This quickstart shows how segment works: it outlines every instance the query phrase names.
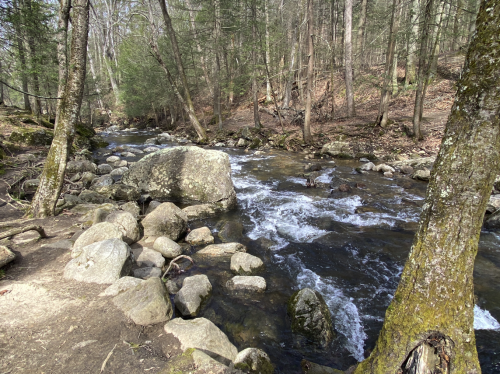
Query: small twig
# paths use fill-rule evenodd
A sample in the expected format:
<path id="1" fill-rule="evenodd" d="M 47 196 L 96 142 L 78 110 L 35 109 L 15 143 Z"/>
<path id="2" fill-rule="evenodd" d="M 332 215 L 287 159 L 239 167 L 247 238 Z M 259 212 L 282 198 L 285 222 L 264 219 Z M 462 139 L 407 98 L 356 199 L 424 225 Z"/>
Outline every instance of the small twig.
<path id="1" fill-rule="evenodd" d="M 101 372 L 100 370 L 101 374 L 104 370 L 107 363 L 107 362 L 111 356 L 113 352 L 117 345 L 116 343 L 115 346 L 113 348 L 108 354 L 101 367 Z"/>
<path id="2" fill-rule="evenodd" d="M 167 269 L 163 275 L 162 278 L 166 278 L 165 277 L 170 270 L 172 266 L 174 266 L 178 269 L 179 269 L 179 265 L 174 262 L 182 258 L 184 258 L 188 259 L 193 265 L 194 263 L 194 262 L 191 257 L 185 255 L 181 255 L 171 260 L 171 261 Z"/>
<path id="3" fill-rule="evenodd" d="M 73 185 L 78 185 L 78 183 L 73 182 L 67 179 L 64 179 L 64 181 Z"/>
<path id="4" fill-rule="evenodd" d="M 22 233 L 33 230 L 37 231 L 40 235 L 41 238 L 46 238 L 47 236 L 43 228 L 43 227 L 35 225 L 29 225 L 27 226 L 13 229 L 6 232 L 0 234 L 0 239 L 8 238 L 9 237 Z"/>

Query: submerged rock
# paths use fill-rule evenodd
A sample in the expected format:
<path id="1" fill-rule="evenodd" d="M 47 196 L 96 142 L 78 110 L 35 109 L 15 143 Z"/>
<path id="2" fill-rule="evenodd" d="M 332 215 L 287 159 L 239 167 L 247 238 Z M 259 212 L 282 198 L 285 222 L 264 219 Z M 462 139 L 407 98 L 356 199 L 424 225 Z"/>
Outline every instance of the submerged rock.
<path id="1" fill-rule="evenodd" d="M 175 305 L 179 310 L 183 316 L 196 317 L 204 306 L 212 294 L 212 286 L 207 276 L 205 275 L 195 275 L 184 279 L 181 290 L 179 290 L 174 299 Z"/>
<path id="2" fill-rule="evenodd" d="M 264 278 L 259 276 L 236 276 L 227 281 L 226 286 L 229 290 L 234 291 L 264 292 L 267 286 Z"/>
<path id="3" fill-rule="evenodd" d="M 218 233 L 218 237 L 220 238 L 222 242 L 226 243 L 231 242 L 237 242 L 242 238 L 243 234 L 243 226 L 240 222 L 232 221 L 225 221 L 222 225 Z"/>
<path id="4" fill-rule="evenodd" d="M 334 336 L 333 327 L 329 310 L 322 296 L 316 291 L 309 288 L 305 288 L 294 293 L 288 303 L 288 313 L 291 318 L 292 331 L 303 335 L 312 341 L 316 342 L 324 346 L 333 340 Z"/>
<path id="5" fill-rule="evenodd" d="M 154 199 L 167 199 L 187 203 L 197 202 L 215 204 L 223 209 L 230 209 L 236 204 L 236 197 L 231 177 L 231 169 L 228 155 L 222 152 L 213 150 L 206 150 L 192 146 L 182 146 L 171 148 L 166 148 L 146 156 L 130 167 L 129 171 L 123 176 L 123 182 L 129 185 L 134 186 L 147 193 Z"/>

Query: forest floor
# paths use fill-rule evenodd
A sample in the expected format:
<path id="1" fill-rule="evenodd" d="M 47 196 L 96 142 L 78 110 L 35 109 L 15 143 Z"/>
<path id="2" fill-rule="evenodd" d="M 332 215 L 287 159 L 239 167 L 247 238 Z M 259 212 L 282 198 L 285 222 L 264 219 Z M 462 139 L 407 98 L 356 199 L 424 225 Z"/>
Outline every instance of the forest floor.
<path id="1" fill-rule="evenodd" d="M 32 231 L 0 241 L 0 245 L 7 245 L 16 255 L 16 260 L 0 269 L 0 369 L 0 373 L 98 373 L 109 355 L 103 372 L 145 373 L 157 373 L 170 357 L 179 353 L 177 342 L 166 340 L 162 324 L 144 328 L 136 325 L 129 320 L 114 306 L 109 298 L 97 296 L 108 286 L 65 280 L 62 276 L 65 264 L 71 259 L 67 240 L 83 230 L 77 216 L 67 212 L 56 217 L 12 223 L 13 227 L 29 223 L 43 226 L 49 238 L 40 239 L 38 233 Z M 390 113 L 391 125 L 384 129 L 374 127 L 373 123 L 377 115 L 380 92 L 380 78 L 382 68 L 363 73 L 357 80 L 356 93 L 356 117 L 346 118 L 341 78 L 337 79 L 334 120 L 328 120 L 325 114 L 332 109 L 327 104 L 316 110 L 312 130 L 314 137 L 314 147 L 319 148 L 330 141 L 348 139 L 371 143 L 378 154 L 410 156 L 413 152 L 423 156 L 437 154 L 445 126 L 455 94 L 455 85 L 464 57 L 441 57 L 437 79 L 429 88 L 426 99 L 423 127 L 425 140 L 417 142 L 407 135 L 413 113 L 414 90 L 402 90 L 391 100 Z M 48 150 L 47 146 L 20 146 L 4 150 L 7 158 L 0 175 L 0 223 L 22 219 L 26 205 L 8 194 L 8 187 L 20 173 L 38 173 Z M 235 107 L 223 124 L 226 134 L 237 133 L 247 126 L 253 127 L 253 110 L 247 99 Z M 282 133 L 278 119 L 267 113 L 260 112 L 263 127 L 274 133 Z M 6 140 L 13 128 L 1 118 L 8 115 L 4 106 L 0 116 L 0 140 Z M 300 124 L 294 125 L 287 122 L 283 129 L 300 144 L 302 133 Z M 318 81 L 316 102 L 320 101 L 326 89 L 326 81 Z M 210 137 L 217 137 L 217 125 L 208 125 Z M 178 127 L 177 133 L 189 132 L 187 125 Z M 27 153 L 35 155 L 34 159 L 27 159 L 20 156 Z M 9 228 L 0 226 L 0 232 Z M 269 104 L 266 109 L 273 110 Z"/>

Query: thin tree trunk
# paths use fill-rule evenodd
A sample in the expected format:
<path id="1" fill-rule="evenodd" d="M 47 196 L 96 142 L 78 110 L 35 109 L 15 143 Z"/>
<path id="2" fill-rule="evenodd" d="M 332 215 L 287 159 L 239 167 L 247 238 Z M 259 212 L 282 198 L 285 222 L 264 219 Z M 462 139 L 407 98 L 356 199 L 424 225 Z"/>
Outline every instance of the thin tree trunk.
<path id="1" fill-rule="evenodd" d="M 256 0 L 252 0 L 252 35 L 254 43 L 254 47 L 252 49 L 252 61 L 253 65 L 252 82 L 253 105 L 254 119 L 254 124 L 255 128 L 262 128 L 258 108 L 258 96 L 257 73 L 257 62 L 256 47 L 255 43 L 257 42 L 257 32 L 256 27 L 257 17 Z"/>
<path id="2" fill-rule="evenodd" d="M 420 4 L 419 5 L 419 0 L 412 0 L 410 12 L 410 29 L 407 46 L 408 50 L 408 54 L 406 63 L 405 82 L 405 86 L 411 85 L 415 83 L 416 75 L 416 65 L 415 67 L 416 59 L 417 41 L 419 28 L 419 24 L 418 20 Z"/>
<path id="3" fill-rule="evenodd" d="M 40 183 L 32 202 L 29 213 L 34 217 L 40 218 L 54 215 L 55 206 L 63 185 L 68 153 L 74 134 L 74 126 L 79 114 L 82 100 L 86 69 L 86 56 L 89 20 L 89 0 L 73 0 L 73 24 L 71 50 L 71 55 L 69 63 L 69 70 L 67 83 L 59 107 L 59 124 L 55 130 L 54 139 L 48 154 L 40 180 Z"/>
<path id="4" fill-rule="evenodd" d="M 166 6 L 165 0 L 159 0 L 160 6 L 161 7 L 167 33 L 171 42 L 174 58 L 175 59 L 178 71 L 184 90 L 184 101 L 188 115 L 200 141 L 205 141 L 207 137 L 204 129 L 199 122 L 196 116 L 190 94 L 186 76 L 185 74 L 180 52 L 178 46 L 177 39 Z"/>
<path id="5" fill-rule="evenodd" d="M 25 20 L 27 24 L 27 39 L 29 51 L 31 67 L 31 74 L 33 86 L 33 91 L 35 95 L 34 100 L 35 105 L 34 110 L 34 114 L 38 117 L 41 113 L 42 109 L 41 100 L 38 96 L 40 96 L 40 87 L 38 69 L 39 67 L 37 50 L 33 33 L 34 33 L 35 26 L 33 23 L 31 11 L 32 11 L 31 0 L 25 0 L 25 5 L 27 10 L 29 14 L 29 19 Z"/>
<path id="6" fill-rule="evenodd" d="M 459 49 L 460 45 L 461 37 L 460 39 L 461 34 L 459 28 L 459 27 L 461 20 L 463 9 L 462 11 L 463 4 L 463 0 L 457 0 L 457 4 L 456 9 L 454 22 L 453 29 L 453 35 L 452 50 L 456 51 Z"/>
<path id="7" fill-rule="evenodd" d="M 344 22 L 345 26 L 344 39 L 344 54 L 345 76 L 346 93 L 347 109 L 347 117 L 353 117 L 355 114 L 354 93 L 353 90 L 353 82 L 352 49 L 352 12 L 353 0 L 345 0 L 345 9 Z"/>
<path id="8" fill-rule="evenodd" d="M 386 312 L 385 320 L 375 348 L 369 357 L 356 368 L 355 374 L 376 374 L 413 373 L 409 367 L 417 364 L 426 368 L 422 373 L 435 372 L 454 374 L 479 374 L 481 370 L 478 359 L 473 325 L 474 313 L 473 271 L 484 214 L 494 181 L 500 167 L 500 87 L 497 83 L 500 77 L 500 45 L 494 43 L 491 36 L 500 34 L 500 3 L 496 0 L 487 0 L 482 3 L 477 19 L 477 32 L 468 52 L 462 77 L 458 84 L 457 94 L 446 128 L 440 151 L 434 167 L 420 219 L 420 224 L 417 232 L 397 290 Z M 436 361 L 432 367 L 427 366 L 414 351 L 427 349 Z"/>
<path id="9" fill-rule="evenodd" d="M 361 5 L 361 12 L 358 25 L 358 31 L 356 41 L 356 52 L 358 56 L 358 61 L 360 66 L 364 66 L 364 57 L 363 53 L 364 41 L 364 35 L 366 20 L 367 4 L 367 0 L 362 0 Z"/>
<path id="10" fill-rule="evenodd" d="M 56 34 L 57 46 L 58 74 L 58 84 L 57 97 L 62 97 L 66 85 L 68 72 L 67 61 L 67 47 L 68 27 L 71 4 L 71 0 L 60 0 L 60 7 L 58 13 L 58 33 Z M 56 106 L 55 128 L 57 128 L 59 111 L 60 99 Z"/>
<path id="11" fill-rule="evenodd" d="M 94 66 L 92 56 L 90 51 L 88 51 L 88 58 L 91 72 L 94 82 L 97 82 L 97 77 Z M 101 91 L 99 85 L 96 84 L 96 89 L 97 97 L 99 108 L 103 109 L 104 107 L 104 105 L 101 96 Z"/>
<path id="12" fill-rule="evenodd" d="M 0 80 L 0 105 L 3 105 L 4 103 L 4 97 L 3 84 Z M 3 71 L 2 68 L 2 61 L 0 61 L 0 79 L 4 78 L 2 76 Z"/>
<path id="13" fill-rule="evenodd" d="M 310 126 L 311 117 L 313 84 L 314 66 L 314 33 L 313 0 L 307 0 L 307 12 L 308 26 L 307 30 L 308 52 L 307 86 L 306 100 L 306 104 L 303 135 L 305 144 L 312 142 L 312 138 Z"/>
<path id="14" fill-rule="evenodd" d="M 221 27 L 220 4 L 220 0 L 214 0 L 215 15 L 214 34 L 215 55 L 214 64 L 214 97 L 213 95 L 214 103 L 214 115 L 218 123 L 219 130 L 222 130 L 221 98 L 220 79 L 220 49 L 219 42 L 220 44 Z"/>
<path id="15" fill-rule="evenodd" d="M 293 23 L 292 40 L 292 48 L 290 54 L 289 68 L 288 71 L 284 98 L 282 107 L 285 109 L 288 109 L 290 104 L 292 87 L 294 78 L 294 71 L 296 59 L 296 53 L 298 41 L 297 40 L 297 25 Z"/>
<path id="16" fill-rule="evenodd" d="M 269 19 L 268 0 L 264 0 L 265 12 L 265 45 L 266 51 L 265 49 L 266 60 L 268 65 L 267 65 L 269 68 L 270 60 L 270 47 L 269 24 Z M 269 102 L 271 101 L 271 87 L 269 74 L 268 73 L 266 80 L 266 101 Z"/>
<path id="17" fill-rule="evenodd" d="M 375 123 L 383 128 L 387 127 L 389 101 L 392 90 L 391 84 L 393 80 L 393 75 L 397 38 L 397 34 L 399 30 L 399 15 L 401 7 L 401 0 L 393 0 L 393 8 L 392 12 L 389 39 L 385 69 L 384 74 L 384 81 L 382 90 L 378 116 Z"/>
<path id="18" fill-rule="evenodd" d="M 437 68 L 438 60 L 440 49 L 440 40 L 444 15 L 443 13 L 444 7 L 444 1 L 439 1 L 438 8 L 436 12 L 435 19 L 435 24 L 433 38 L 433 47 L 431 55 L 431 62 L 428 80 L 432 81 L 437 73 Z"/>
<path id="19" fill-rule="evenodd" d="M 31 104 L 30 104 L 28 92 L 28 81 L 26 57 L 25 53 L 25 49 L 23 41 L 23 35 L 22 30 L 20 24 L 20 20 L 14 23 L 16 38 L 15 36 L 19 56 L 19 60 L 21 65 L 21 74 L 22 86 L 24 102 L 24 109 L 27 111 L 32 112 Z M 16 9 L 20 6 L 16 0 L 15 0 L 13 2 L 13 8 Z"/>

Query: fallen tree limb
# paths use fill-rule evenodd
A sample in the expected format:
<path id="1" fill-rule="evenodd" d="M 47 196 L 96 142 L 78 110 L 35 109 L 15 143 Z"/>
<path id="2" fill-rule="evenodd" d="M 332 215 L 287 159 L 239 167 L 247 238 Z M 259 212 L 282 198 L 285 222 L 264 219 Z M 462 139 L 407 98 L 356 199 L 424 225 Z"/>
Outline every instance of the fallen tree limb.
<path id="1" fill-rule="evenodd" d="M 35 225 L 29 225 L 22 227 L 13 229 L 6 232 L 0 234 L 0 239 L 8 238 L 9 237 L 22 233 L 29 231 L 34 230 L 38 232 L 42 238 L 46 238 L 47 236 L 43 228 L 43 227 Z"/>
<path id="2" fill-rule="evenodd" d="M 19 219 L 10 221 L 6 221 L 0 222 L 0 228 L 9 227 L 14 225 L 23 224 L 27 223 L 31 221 L 37 220 L 37 218 L 32 218 L 30 219 Z M 6 200 L 1 199 L 4 201 Z"/>
<path id="3" fill-rule="evenodd" d="M 177 269 L 175 270 L 180 270 L 180 269 L 179 265 L 174 262 L 178 260 L 184 258 L 188 259 L 193 265 L 194 263 L 194 262 L 191 257 L 185 255 L 181 255 L 171 260 L 171 261 L 167 269 L 163 275 L 162 278 L 166 278 L 165 277 L 172 267 L 174 267 Z"/>

